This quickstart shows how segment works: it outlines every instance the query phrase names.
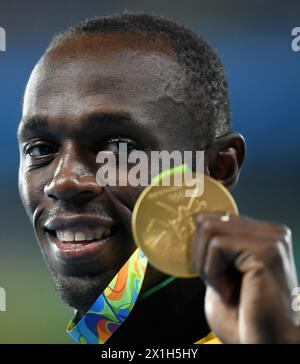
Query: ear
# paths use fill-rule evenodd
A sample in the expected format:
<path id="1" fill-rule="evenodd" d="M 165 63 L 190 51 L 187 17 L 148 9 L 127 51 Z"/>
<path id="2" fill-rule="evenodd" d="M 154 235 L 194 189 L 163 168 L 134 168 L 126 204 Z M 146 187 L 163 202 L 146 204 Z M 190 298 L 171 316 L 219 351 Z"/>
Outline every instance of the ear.
<path id="1" fill-rule="evenodd" d="M 239 177 L 242 165 L 244 161 L 246 153 L 246 146 L 245 141 L 242 135 L 238 133 L 231 133 L 215 138 L 205 151 L 205 173 L 218 181 L 228 188 L 233 187 L 237 184 Z"/>

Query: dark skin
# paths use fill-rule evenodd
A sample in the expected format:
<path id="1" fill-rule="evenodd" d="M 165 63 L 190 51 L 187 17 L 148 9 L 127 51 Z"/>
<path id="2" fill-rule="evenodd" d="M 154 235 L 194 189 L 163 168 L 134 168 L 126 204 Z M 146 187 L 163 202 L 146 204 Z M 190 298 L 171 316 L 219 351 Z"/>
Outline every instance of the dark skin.
<path id="1" fill-rule="evenodd" d="M 66 302 L 83 314 L 108 284 L 135 249 L 130 230 L 131 213 L 142 188 L 128 186 L 103 188 L 96 183 L 96 173 L 99 167 L 95 157 L 100 150 L 115 151 L 119 142 L 127 142 L 129 148 L 143 150 L 197 150 L 203 142 L 200 132 L 196 137 L 188 106 L 175 81 L 181 67 L 175 62 L 172 51 L 166 44 L 155 42 L 138 35 L 114 33 L 70 39 L 64 45 L 45 55 L 35 68 L 26 88 L 22 119 L 19 130 L 21 160 L 19 182 L 21 196 L 34 227 L 42 252 L 61 295 Z M 199 311 L 205 305 L 206 316 L 210 326 L 223 343 L 263 343 L 270 342 L 295 343 L 300 341 L 298 313 L 291 310 L 291 290 L 298 285 L 292 249 L 291 233 L 285 226 L 238 216 L 226 222 L 221 221 L 220 214 L 208 213 L 199 215 L 194 249 L 193 264 L 201 276 L 199 283 L 206 292 L 205 302 L 199 302 Z M 236 185 L 245 154 L 245 142 L 239 134 L 230 133 L 225 136 L 217 138 L 205 148 L 205 172 L 229 188 Z M 115 229 L 102 249 L 86 256 L 69 259 L 55 248 L 55 228 L 82 223 L 107 224 Z M 149 265 L 142 289 L 147 289 L 166 277 Z"/>

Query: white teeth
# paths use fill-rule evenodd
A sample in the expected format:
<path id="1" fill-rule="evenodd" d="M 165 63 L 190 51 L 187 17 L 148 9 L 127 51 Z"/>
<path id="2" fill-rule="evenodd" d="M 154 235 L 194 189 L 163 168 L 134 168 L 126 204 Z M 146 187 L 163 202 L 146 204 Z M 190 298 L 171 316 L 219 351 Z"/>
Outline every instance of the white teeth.
<path id="1" fill-rule="evenodd" d="M 86 237 L 84 233 L 82 232 L 76 232 L 75 235 L 75 241 L 85 241 L 86 239 Z"/>
<path id="2" fill-rule="evenodd" d="M 64 241 L 74 241 L 74 235 L 76 235 L 72 232 L 67 230 L 64 232 Z"/>
<path id="3" fill-rule="evenodd" d="M 61 230 L 57 230 L 56 233 L 57 238 L 61 241 L 69 242 L 74 241 L 79 242 L 77 241 L 82 241 L 99 240 L 105 238 L 111 234 L 111 229 L 103 226 L 100 226 L 102 227 L 92 229 L 90 228 L 86 228 L 85 231 L 79 231 Z"/>
<path id="4" fill-rule="evenodd" d="M 64 239 L 64 232 L 59 230 L 56 231 L 57 238 L 61 241 L 65 240 Z"/>
<path id="5" fill-rule="evenodd" d="M 101 228 L 97 228 L 95 232 L 95 238 L 97 239 L 101 239 L 106 229 L 105 227 L 99 227 Z"/>
<path id="6" fill-rule="evenodd" d="M 85 240 L 95 240 L 95 234 L 91 232 L 86 232 L 85 235 Z"/>

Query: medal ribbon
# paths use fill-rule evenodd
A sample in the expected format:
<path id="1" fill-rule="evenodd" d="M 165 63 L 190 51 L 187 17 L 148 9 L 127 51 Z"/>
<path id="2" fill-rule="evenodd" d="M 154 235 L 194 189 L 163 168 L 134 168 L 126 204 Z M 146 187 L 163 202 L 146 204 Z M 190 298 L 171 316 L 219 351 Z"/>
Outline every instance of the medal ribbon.
<path id="1" fill-rule="evenodd" d="M 86 344 L 104 344 L 126 319 L 130 313 L 134 306 L 138 297 L 142 284 L 144 278 L 148 260 L 140 248 L 137 248 L 135 251 L 106 288 L 87 312 L 83 318 L 76 324 L 72 321 L 68 324 L 67 333 L 79 343 Z"/>

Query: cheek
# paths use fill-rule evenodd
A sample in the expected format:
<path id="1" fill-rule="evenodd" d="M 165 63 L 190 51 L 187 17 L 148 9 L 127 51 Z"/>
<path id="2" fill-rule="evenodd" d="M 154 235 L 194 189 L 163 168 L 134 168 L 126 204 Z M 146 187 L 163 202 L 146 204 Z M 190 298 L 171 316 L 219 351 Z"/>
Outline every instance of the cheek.
<path id="1" fill-rule="evenodd" d="M 134 187 L 128 186 L 126 191 L 126 195 L 128 195 L 128 199 L 130 203 L 130 207 L 131 211 L 133 211 L 135 204 L 139 196 L 144 189 L 145 187 L 140 186 L 136 187 Z"/>
<path id="2" fill-rule="evenodd" d="M 130 171 L 132 172 L 131 168 L 135 165 L 129 163 L 126 170 L 121 169 L 121 167 L 118 171 L 118 174 L 119 178 L 117 181 L 116 193 L 119 194 L 123 201 L 130 210 L 132 211 L 139 196 L 146 186 L 136 185 L 132 185 L 130 179 Z M 124 181 L 126 181 L 126 186 L 119 185 L 120 179 Z M 132 182 L 138 184 L 139 180 L 141 179 L 137 178 L 138 179 Z M 151 182 L 150 181 L 150 175 L 148 175 L 148 179 L 147 183 Z M 134 174 L 134 176 L 136 172 L 135 170 Z"/>
<path id="3" fill-rule="evenodd" d="M 26 171 L 22 168 L 20 168 L 19 175 L 19 190 L 22 201 L 28 215 L 31 217 L 39 204 L 43 196 L 44 185 L 42 176 L 38 173 L 34 173 L 33 171 Z"/>
<path id="4" fill-rule="evenodd" d="M 121 186 L 116 186 L 112 187 L 110 186 L 109 188 L 116 198 L 121 201 L 122 205 L 123 204 L 132 212 L 136 202 L 141 192 L 143 191 L 144 187 Z"/>

